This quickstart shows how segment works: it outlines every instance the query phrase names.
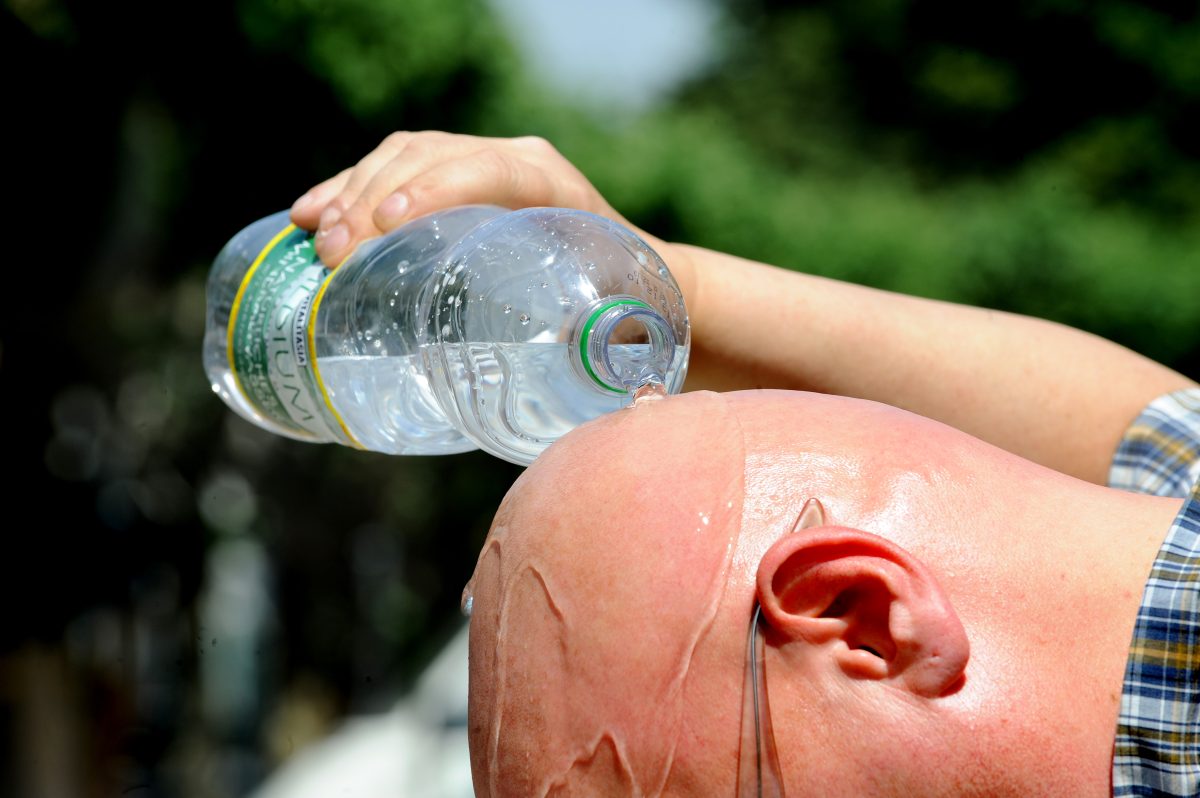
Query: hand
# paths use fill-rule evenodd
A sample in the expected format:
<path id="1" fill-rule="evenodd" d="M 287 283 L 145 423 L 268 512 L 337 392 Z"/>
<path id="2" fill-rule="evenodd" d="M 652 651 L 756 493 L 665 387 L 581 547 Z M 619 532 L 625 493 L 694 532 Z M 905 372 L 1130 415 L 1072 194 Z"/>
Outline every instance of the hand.
<path id="1" fill-rule="evenodd" d="M 434 132 L 394 132 L 359 163 L 311 189 L 293 204 L 291 219 L 300 227 L 317 230 L 316 249 L 324 263 L 337 266 L 363 241 L 394 229 L 410 219 L 444 208 L 466 204 L 493 204 L 514 209 L 535 206 L 569 207 L 589 211 L 627 224 L 582 174 L 549 143 L 538 137 L 499 139 Z"/>

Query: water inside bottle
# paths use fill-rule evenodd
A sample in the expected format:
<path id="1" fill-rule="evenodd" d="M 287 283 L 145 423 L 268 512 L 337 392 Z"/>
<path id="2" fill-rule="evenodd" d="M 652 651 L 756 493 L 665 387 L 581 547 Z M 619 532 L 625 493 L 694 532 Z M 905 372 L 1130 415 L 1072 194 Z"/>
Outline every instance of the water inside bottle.
<path id="1" fill-rule="evenodd" d="M 350 433 L 366 448 L 391 454 L 446 454 L 468 451 L 477 447 L 455 428 L 438 407 L 418 354 L 403 356 L 358 356 L 322 357 L 319 361 L 321 375 L 331 402 L 337 409 Z"/>
<path id="2" fill-rule="evenodd" d="M 571 370 L 569 345 L 553 342 L 442 344 L 450 370 L 449 378 L 459 410 L 472 433 L 483 440 L 492 439 L 519 454 L 507 457 L 517 462 L 531 462 L 546 446 L 581 423 L 632 404 L 666 396 L 667 386 L 684 360 L 683 348 L 677 346 L 669 374 L 659 375 L 651 361 L 654 355 L 648 344 L 624 344 L 612 347 L 613 353 L 644 381 L 627 392 L 606 391 L 581 379 Z M 446 454 L 472 450 L 477 445 L 461 433 L 442 410 L 419 356 L 359 356 L 320 357 L 320 373 L 330 400 L 351 435 L 365 448 L 392 454 Z"/>
<path id="3" fill-rule="evenodd" d="M 569 344 L 556 342 L 526 342 L 522 343 L 474 343 L 442 345 L 450 371 L 449 382 L 455 393 L 454 399 L 468 424 L 517 453 L 518 457 L 502 455 L 517 462 L 531 462 L 542 449 L 578 425 L 597 417 L 627 406 L 634 401 L 636 388 L 627 391 L 607 391 L 581 379 L 571 365 Z M 649 344 L 623 344 L 613 347 L 614 357 L 631 364 L 648 363 L 656 356 Z M 685 360 L 684 348 L 676 346 L 668 373 L 659 375 L 648 366 L 643 371 L 643 386 L 650 382 L 671 385 Z M 657 389 L 646 387 L 647 396 Z"/>

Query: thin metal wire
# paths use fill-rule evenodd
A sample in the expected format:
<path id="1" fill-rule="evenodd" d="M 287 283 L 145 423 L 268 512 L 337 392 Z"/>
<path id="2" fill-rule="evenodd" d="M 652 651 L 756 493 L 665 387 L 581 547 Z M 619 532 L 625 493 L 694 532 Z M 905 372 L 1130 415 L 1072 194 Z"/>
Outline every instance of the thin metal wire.
<path id="1" fill-rule="evenodd" d="M 737 798 L 785 798 L 782 775 L 772 727 L 765 674 L 765 633 L 761 619 L 762 611 L 760 604 L 756 599 L 748 630 L 746 649 L 740 748 Z M 788 532 L 826 525 L 825 509 L 819 500 L 811 497 L 805 504 Z"/>
<path id="2" fill-rule="evenodd" d="M 741 748 L 739 755 L 739 777 L 738 798 L 784 798 L 785 794 L 770 719 L 765 680 L 764 659 L 765 639 L 760 625 L 761 607 L 756 603 L 749 629 L 747 644 Z"/>

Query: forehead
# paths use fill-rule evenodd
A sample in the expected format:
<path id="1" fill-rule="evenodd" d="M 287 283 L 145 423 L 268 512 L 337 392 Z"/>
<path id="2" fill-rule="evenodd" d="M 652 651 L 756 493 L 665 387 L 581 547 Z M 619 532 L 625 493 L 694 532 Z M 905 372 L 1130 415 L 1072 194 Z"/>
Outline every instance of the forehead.
<path id="1" fill-rule="evenodd" d="M 491 794 L 540 795 L 555 784 L 582 786 L 595 780 L 649 794 L 662 788 L 679 746 L 686 704 L 702 688 L 697 649 L 712 628 L 725 593 L 740 527 L 744 458 L 739 426 L 723 399 L 714 395 L 687 395 L 633 408 L 577 431 L 546 452 L 511 491 L 497 516 L 471 585 L 474 596 L 471 636 L 472 701 L 471 722 L 473 764 L 494 775 Z"/>

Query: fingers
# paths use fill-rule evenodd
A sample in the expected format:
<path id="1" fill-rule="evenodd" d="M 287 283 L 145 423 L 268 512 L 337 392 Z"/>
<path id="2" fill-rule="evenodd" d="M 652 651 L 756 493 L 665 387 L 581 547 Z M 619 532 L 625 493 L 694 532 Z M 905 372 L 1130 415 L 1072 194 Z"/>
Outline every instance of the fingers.
<path id="1" fill-rule="evenodd" d="M 291 209 L 291 220 L 299 226 L 311 230 L 318 230 L 318 236 L 324 238 L 336 224 L 342 212 L 357 199 L 362 187 L 369 182 L 380 169 L 396 156 L 416 134 L 408 132 L 398 132 L 390 135 L 374 150 L 352 167 L 321 183 L 296 200 Z"/>
<path id="2" fill-rule="evenodd" d="M 435 132 L 393 134 L 355 166 L 313 189 L 293 207 L 293 220 L 307 228 L 317 227 L 316 250 L 326 264 L 339 265 L 362 241 L 395 228 L 412 218 L 455 205 L 486 203 L 512 208 L 546 205 L 580 208 L 621 220 L 582 174 L 543 138 L 492 139 Z"/>
<path id="3" fill-rule="evenodd" d="M 561 194 L 545 170 L 499 149 L 484 149 L 459 158 L 434 161 L 430 167 L 409 179 L 400 182 L 398 188 L 380 202 L 366 196 L 344 214 L 338 226 L 352 225 L 356 234 L 371 230 L 393 229 L 405 220 L 441 209 L 464 204 L 493 204 L 511 208 L 557 204 L 553 198 Z M 352 251 L 357 241 L 341 236 L 335 227 L 327 236 L 318 235 L 318 251 L 326 263 L 337 263 Z M 381 175 L 381 183 L 390 187 L 397 184 L 387 177 Z M 410 173 L 412 167 L 405 165 L 399 172 Z"/>
<path id="4" fill-rule="evenodd" d="M 412 216 L 406 194 L 398 190 L 416 176 L 443 162 L 477 151 L 489 145 L 488 139 L 433 133 L 415 135 L 395 151 L 386 163 L 375 162 L 360 173 L 367 178 L 365 182 L 358 182 L 359 168 L 341 193 L 330 203 L 330 207 L 342 209 L 341 213 L 326 211 L 322 218 L 317 242 L 319 254 L 329 263 L 336 263 L 364 240 L 395 228 Z M 336 227 L 345 227 L 345 235 Z"/>
<path id="5" fill-rule="evenodd" d="M 319 184 L 311 189 L 294 203 L 291 209 L 291 219 L 297 226 L 310 230 L 315 230 L 318 226 L 320 215 L 330 201 L 340 193 L 349 180 L 352 169 L 346 169 L 333 177 Z"/>
<path id="6" fill-rule="evenodd" d="M 372 229 L 353 229 L 343 218 L 344 211 L 354 203 L 361 193 L 364 186 L 400 152 L 415 135 L 406 131 L 390 134 L 379 146 L 358 162 L 351 170 L 333 197 L 327 200 L 318 212 L 316 242 L 317 253 L 326 264 L 336 266 L 362 240 L 377 235 L 380 231 Z"/>
<path id="7" fill-rule="evenodd" d="M 486 140 L 434 131 L 417 133 L 403 132 L 393 134 L 354 167 L 336 195 L 326 201 L 318 216 L 316 243 L 318 255 L 328 264 L 337 265 L 364 240 L 381 234 L 395 226 L 377 227 L 373 220 L 373 212 L 397 186 L 435 162 L 456 156 Z"/>
<path id="8" fill-rule="evenodd" d="M 466 204 L 492 204 L 510 208 L 562 204 L 556 199 L 564 193 L 555 184 L 552 175 L 542 168 L 502 150 L 490 149 L 440 163 L 416 176 L 405 185 L 401 193 L 407 200 L 407 216 L 416 217 L 440 208 Z M 387 208 L 381 206 L 375 214 L 380 220 Z"/>

